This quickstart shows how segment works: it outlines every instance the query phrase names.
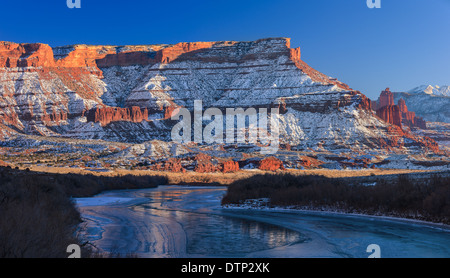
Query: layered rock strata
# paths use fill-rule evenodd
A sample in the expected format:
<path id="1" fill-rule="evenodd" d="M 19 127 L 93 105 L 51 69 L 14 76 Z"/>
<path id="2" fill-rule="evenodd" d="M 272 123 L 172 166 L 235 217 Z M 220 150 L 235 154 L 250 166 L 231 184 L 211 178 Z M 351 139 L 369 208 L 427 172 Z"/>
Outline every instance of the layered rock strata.
<path id="1" fill-rule="evenodd" d="M 248 42 L 223 41 L 131 46 L 100 46 L 78 45 L 52 48 L 44 44 L 21 44 L 0 42 L 0 124 L 14 132 L 50 136 L 60 136 L 81 139 L 99 139 L 140 143 L 150 140 L 170 140 L 170 132 L 174 122 L 170 120 L 171 113 L 181 106 L 193 110 L 194 100 L 201 100 L 204 108 L 215 107 L 224 112 L 227 108 L 264 108 L 279 107 L 281 113 L 279 117 L 280 141 L 300 149 L 316 149 L 365 151 L 376 148 L 383 142 L 394 147 L 390 142 L 406 140 L 416 142 L 415 149 L 428 148 L 419 138 L 400 137 L 389 130 L 390 124 L 398 124 L 398 118 L 387 113 L 389 121 L 381 120 L 372 109 L 373 103 L 362 93 L 351 89 L 348 85 L 313 69 L 302 60 L 300 48 L 291 48 L 289 38 L 271 38 Z"/>

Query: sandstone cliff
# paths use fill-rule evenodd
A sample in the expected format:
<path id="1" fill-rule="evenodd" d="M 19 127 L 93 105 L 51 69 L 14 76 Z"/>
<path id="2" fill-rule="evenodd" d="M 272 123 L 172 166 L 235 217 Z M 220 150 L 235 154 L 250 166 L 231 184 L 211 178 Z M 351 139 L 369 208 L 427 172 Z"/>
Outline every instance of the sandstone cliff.
<path id="1" fill-rule="evenodd" d="M 409 111 L 405 101 L 402 97 L 398 101 L 398 105 L 395 105 L 394 98 L 394 94 L 388 88 L 380 94 L 378 102 L 372 102 L 372 109 L 376 111 L 377 116 L 389 123 L 402 127 L 402 125 L 412 128 L 417 128 L 426 129 L 426 123 L 421 117 L 417 117 L 414 111 Z"/>
<path id="2" fill-rule="evenodd" d="M 52 48 L 44 44 L 21 44 L 0 42 L 0 124 L 19 133 L 131 142 L 142 142 L 155 139 L 170 140 L 170 132 L 173 122 L 169 120 L 171 112 L 178 107 L 193 109 L 193 100 L 202 100 L 204 108 L 215 107 L 223 110 L 227 108 L 261 108 L 280 107 L 280 133 L 282 142 L 303 149 L 324 149 L 372 150 L 380 143 L 407 140 L 416 142 L 418 146 L 427 147 L 420 138 L 390 133 L 391 124 L 400 125 L 397 114 L 401 109 L 390 108 L 379 115 L 389 120 L 383 122 L 372 110 L 373 103 L 362 93 L 351 89 L 348 85 L 315 70 L 302 60 L 300 48 L 291 48 L 289 38 L 271 38 L 247 42 L 224 41 L 130 46 L 100 46 L 78 45 Z"/>

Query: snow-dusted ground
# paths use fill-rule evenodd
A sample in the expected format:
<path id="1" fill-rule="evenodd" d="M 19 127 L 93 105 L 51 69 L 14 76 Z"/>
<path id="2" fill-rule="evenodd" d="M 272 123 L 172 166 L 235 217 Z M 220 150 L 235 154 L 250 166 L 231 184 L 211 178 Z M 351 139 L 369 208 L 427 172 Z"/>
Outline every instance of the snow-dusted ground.
<path id="1" fill-rule="evenodd" d="M 381 249 L 381 257 L 450 257 L 450 228 L 418 222 L 368 216 L 348 215 L 325 212 L 312 212 L 275 209 L 267 210 L 221 208 L 220 201 L 227 188 L 218 187 L 162 186 L 154 189 L 110 192 L 95 197 L 98 198 L 141 199 L 146 198 L 147 202 L 127 203 L 105 202 L 109 205 L 104 205 L 97 201 L 99 206 L 79 207 L 86 224 L 84 236 L 92 241 L 100 250 L 136 254 L 143 257 L 259 257 L 369 257 L 365 250 L 369 244 L 378 244 Z"/>

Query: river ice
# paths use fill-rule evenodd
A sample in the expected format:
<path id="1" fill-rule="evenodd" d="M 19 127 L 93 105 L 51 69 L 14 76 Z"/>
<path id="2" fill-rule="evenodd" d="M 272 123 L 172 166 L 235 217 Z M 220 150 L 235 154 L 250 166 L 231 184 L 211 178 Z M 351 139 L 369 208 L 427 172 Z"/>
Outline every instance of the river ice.
<path id="1" fill-rule="evenodd" d="M 220 200 L 226 191 L 225 187 L 161 186 L 153 189 L 112 191 L 89 198 L 74 199 L 84 219 L 82 235 L 102 251 L 126 254 L 132 253 L 140 257 L 181 257 L 274 258 L 331 257 L 368 257 L 367 248 L 370 244 L 380 245 L 381 257 L 446 257 L 450 257 L 450 230 L 444 227 L 439 228 L 421 223 L 400 221 L 367 216 L 356 216 L 296 211 L 225 209 L 220 206 Z"/>

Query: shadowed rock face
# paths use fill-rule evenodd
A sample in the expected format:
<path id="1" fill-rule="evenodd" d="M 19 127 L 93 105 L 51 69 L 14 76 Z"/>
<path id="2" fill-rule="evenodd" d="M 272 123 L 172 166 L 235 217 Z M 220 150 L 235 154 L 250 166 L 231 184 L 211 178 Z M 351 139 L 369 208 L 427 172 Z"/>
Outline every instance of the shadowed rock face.
<path id="1" fill-rule="evenodd" d="M 398 102 L 398 105 L 400 109 L 401 113 L 406 113 L 408 112 L 408 108 L 407 107 L 404 99 L 400 99 Z"/>
<path id="2" fill-rule="evenodd" d="M 382 91 L 382 92 L 379 99 L 379 104 L 378 109 L 382 108 L 386 106 L 395 105 L 393 98 L 393 95 L 389 88 L 385 89 L 387 90 Z"/>
<path id="3" fill-rule="evenodd" d="M 170 114 L 180 106 L 193 110 L 193 100 L 202 100 L 204 109 L 216 107 L 224 111 L 228 108 L 265 108 L 280 107 L 280 134 L 282 142 L 309 148 L 345 148 L 372 149 L 375 142 L 390 142 L 392 135 L 386 127 L 390 124 L 400 124 L 397 108 L 390 108 L 379 114 L 389 120 L 381 121 L 372 110 L 373 103 L 360 92 L 351 89 L 348 85 L 317 71 L 302 61 L 300 48 L 291 48 L 289 38 L 270 38 L 247 42 L 228 41 L 128 46 L 101 46 L 77 45 L 52 48 L 44 44 L 21 44 L 0 42 L 0 124 L 4 126 L 1 136 L 6 138 L 14 132 L 85 139 L 95 138 L 115 141 L 142 142 L 155 139 L 170 140 L 171 121 Z M 391 100 L 387 91 L 387 104 Z M 412 114 L 406 114 L 408 120 Z"/>
<path id="4" fill-rule="evenodd" d="M 377 115 L 388 123 L 396 125 L 400 127 L 402 127 L 402 115 L 399 106 L 395 105 L 387 105 L 377 110 Z"/>

